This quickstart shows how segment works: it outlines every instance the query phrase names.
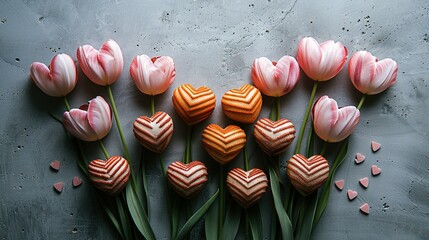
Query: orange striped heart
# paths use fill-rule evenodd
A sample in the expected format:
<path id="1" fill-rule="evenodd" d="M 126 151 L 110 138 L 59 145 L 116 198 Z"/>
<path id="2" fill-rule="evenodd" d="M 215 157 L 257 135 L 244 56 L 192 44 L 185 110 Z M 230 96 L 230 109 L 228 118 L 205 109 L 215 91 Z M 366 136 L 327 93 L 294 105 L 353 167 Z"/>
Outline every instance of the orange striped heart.
<path id="1" fill-rule="evenodd" d="M 248 84 L 244 84 L 240 89 L 233 89 L 225 93 L 222 99 L 222 108 L 224 113 L 231 119 L 242 123 L 249 124 L 254 122 L 258 116 L 260 112 L 262 105 L 262 96 L 259 90 L 253 86 Z"/>
<path id="2" fill-rule="evenodd" d="M 197 89 L 193 88 L 190 84 L 184 84 L 175 89 L 172 99 L 173 101 L 174 107 L 179 116 L 184 120 L 187 125 L 193 125 L 202 121 L 209 117 L 215 108 L 216 102 L 215 96 L 213 92 L 210 88 L 204 86 Z"/>
<path id="3" fill-rule="evenodd" d="M 208 180 L 208 174 L 206 166 L 201 162 L 197 161 L 193 161 L 188 164 L 183 163 L 179 161 L 175 161 L 169 165 L 167 172 L 167 176 L 170 183 L 173 189 L 181 196 L 187 199 L 189 199 L 193 197 L 204 187 Z"/>
<path id="4" fill-rule="evenodd" d="M 173 122 L 171 118 L 167 113 L 163 112 L 157 112 L 152 117 L 142 116 L 139 117 L 134 121 L 133 128 L 134 135 L 141 144 L 148 149 L 154 152 L 159 153 L 163 152 L 168 145 L 171 139 L 173 132 Z"/>
<path id="5" fill-rule="evenodd" d="M 329 165 L 327 160 L 323 156 L 319 155 L 315 155 L 307 159 L 307 158 L 300 154 L 295 154 L 289 160 L 287 164 L 286 171 L 287 174 L 291 183 L 303 196 L 307 196 L 317 189 L 328 179 L 329 175 Z"/>
<path id="6" fill-rule="evenodd" d="M 94 160 L 89 163 L 88 170 L 88 175 L 91 181 L 95 187 L 104 192 L 110 195 L 114 196 L 118 194 L 126 185 L 128 181 L 130 174 L 130 168 L 127 161 L 120 156 L 112 156 L 106 161 L 100 159 Z"/>
<path id="7" fill-rule="evenodd" d="M 287 148 L 292 142 L 295 137 L 295 129 L 293 124 L 289 120 L 282 118 L 275 122 L 270 119 L 266 118 L 260 118 L 256 123 L 254 127 L 254 136 L 256 141 L 263 151 L 270 156 L 277 155 L 286 150 Z"/>
<path id="8" fill-rule="evenodd" d="M 246 142 L 246 135 L 244 131 L 239 127 L 234 125 L 230 125 L 225 128 L 221 128 L 218 124 L 211 124 L 205 128 L 202 134 L 202 142 L 204 147 L 210 156 L 214 159 L 221 164 L 225 164 L 229 162 L 236 157 L 244 146 Z"/>
<path id="9" fill-rule="evenodd" d="M 245 208 L 249 208 L 259 200 L 266 191 L 266 189 L 268 186 L 268 180 L 265 173 L 262 170 L 255 168 L 248 171 L 238 168 L 233 168 L 227 175 L 227 180 L 226 178 L 228 188 L 231 194 L 236 201 Z"/>

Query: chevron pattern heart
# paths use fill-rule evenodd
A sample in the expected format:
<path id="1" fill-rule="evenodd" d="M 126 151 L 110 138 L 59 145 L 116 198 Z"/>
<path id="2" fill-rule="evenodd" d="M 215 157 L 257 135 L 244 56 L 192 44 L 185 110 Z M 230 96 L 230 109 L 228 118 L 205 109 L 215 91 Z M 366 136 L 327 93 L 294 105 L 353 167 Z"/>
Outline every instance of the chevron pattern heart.
<path id="1" fill-rule="evenodd" d="M 173 132 L 173 122 L 171 117 L 167 113 L 163 112 L 156 112 L 152 117 L 142 116 L 138 117 L 134 122 L 133 127 L 133 131 L 136 138 L 144 147 L 154 152 L 159 153 L 164 151 L 168 145 L 171 139 Z"/>
<path id="2" fill-rule="evenodd" d="M 239 154 L 241 150 L 244 146 L 246 142 L 246 135 L 244 131 L 239 127 L 234 125 L 230 125 L 225 128 L 221 128 L 218 124 L 211 124 L 205 128 L 202 134 L 202 140 L 203 146 L 210 156 L 214 159 L 221 164 L 225 164 L 229 162 L 235 158 Z"/>
<path id="3" fill-rule="evenodd" d="M 178 194 L 184 198 L 189 199 L 193 197 L 204 187 L 208 180 L 208 174 L 206 166 L 201 162 L 197 161 L 193 161 L 188 164 L 183 163 L 179 161 L 175 161 L 169 165 L 167 172 L 167 176 L 170 183 L 172 187 Z"/>
<path id="4" fill-rule="evenodd" d="M 112 156 L 106 161 L 100 159 L 94 160 L 89 163 L 88 170 L 88 175 L 91 181 L 95 187 L 104 192 L 110 195 L 114 196 L 118 194 L 126 185 L 128 181 L 130 174 L 130 168 L 127 161 L 120 156 Z"/>
<path id="5" fill-rule="evenodd" d="M 248 84 L 244 84 L 240 89 L 233 89 L 225 93 L 221 100 L 223 112 L 231 119 L 235 121 L 247 124 L 253 123 L 259 115 L 262 105 L 262 96 L 259 90 L 253 86 Z"/>
<path id="6" fill-rule="evenodd" d="M 295 133 L 296 131 L 293 124 L 289 120 L 282 118 L 275 122 L 270 119 L 266 118 L 260 118 L 256 123 L 254 127 L 254 136 L 256 141 L 263 151 L 270 156 L 277 155 L 286 150 L 289 145 L 291 144 L 295 137 Z"/>
<path id="7" fill-rule="evenodd" d="M 174 107 L 179 116 L 184 120 L 187 125 L 193 125 L 202 121 L 209 117 L 215 108 L 216 102 L 215 96 L 213 92 L 210 88 L 204 86 L 197 89 L 193 88 L 190 84 L 183 84 L 176 89 L 173 94 L 172 100 L 173 100 Z"/>
<path id="8" fill-rule="evenodd" d="M 328 179 L 329 173 L 329 165 L 327 160 L 323 156 L 319 155 L 315 155 L 307 159 L 307 158 L 300 154 L 295 154 L 289 160 L 287 164 L 286 171 L 287 174 L 291 183 L 303 196 L 307 196 L 317 189 Z"/>
<path id="9" fill-rule="evenodd" d="M 265 193 L 268 186 L 268 180 L 266 174 L 262 170 L 255 168 L 248 171 L 238 168 L 233 168 L 227 175 L 227 184 L 229 191 L 233 197 L 239 204 L 245 208 L 248 208 L 255 204 L 262 196 Z"/>

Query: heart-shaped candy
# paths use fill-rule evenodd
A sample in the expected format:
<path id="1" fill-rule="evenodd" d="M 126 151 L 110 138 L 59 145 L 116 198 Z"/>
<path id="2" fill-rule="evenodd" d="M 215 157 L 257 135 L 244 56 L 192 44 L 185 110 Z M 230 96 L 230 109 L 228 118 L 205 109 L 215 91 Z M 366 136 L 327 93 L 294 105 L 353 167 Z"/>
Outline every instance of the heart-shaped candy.
<path id="1" fill-rule="evenodd" d="M 148 149 L 154 152 L 159 153 L 163 152 L 168 145 L 171 139 L 173 132 L 173 122 L 171 118 L 167 113 L 163 112 L 156 112 L 152 117 L 142 116 L 139 117 L 134 121 L 133 128 L 134 135 L 141 144 Z"/>
<path id="2" fill-rule="evenodd" d="M 275 122 L 270 119 L 266 118 L 260 118 L 256 123 L 254 127 L 254 136 L 256 141 L 263 151 L 270 156 L 277 155 L 286 150 L 286 149 L 292 142 L 295 137 L 295 129 L 293 124 L 289 120 L 282 118 Z"/>
<path id="3" fill-rule="evenodd" d="M 130 168 L 128 163 L 125 159 L 120 156 L 111 156 L 106 162 L 100 159 L 94 160 L 89 163 L 88 170 L 88 175 L 91 181 L 95 187 L 104 192 L 110 195 L 114 196 L 118 194 L 126 185 L 128 181 L 130 174 Z"/>
<path id="4" fill-rule="evenodd" d="M 253 123 L 259 115 L 262 105 L 262 96 L 259 90 L 253 86 L 248 84 L 244 84 L 240 89 L 232 89 L 225 93 L 221 100 L 223 112 L 231 119 L 235 121 L 247 124 Z"/>
<path id="5" fill-rule="evenodd" d="M 64 185 L 64 183 L 62 182 L 58 182 L 53 185 L 53 186 L 55 190 L 59 193 L 61 193 L 63 189 Z"/>
<path id="6" fill-rule="evenodd" d="M 377 152 L 381 147 L 381 144 L 375 141 L 371 141 L 371 147 L 373 152 Z"/>
<path id="7" fill-rule="evenodd" d="M 349 190 L 347 192 L 348 199 L 351 201 L 354 200 L 357 196 L 358 195 L 357 191 Z"/>
<path id="8" fill-rule="evenodd" d="M 366 214 L 369 214 L 369 204 L 367 203 L 365 203 L 360 207 L 360 211 Z"/>
<path id="9" fill-rule="evenodd" d="M 335 186 L 336 186 L 338 190 L 342 191 L 344 187 L 344 180 L 339 180 L 335 181 Z"/>
<path id="10" fill-rule="evenodd" d="M 54 160 L 54 161 L 50 163 L 50 166 L 53 170 L 58 171 L 59 171 L 60 167 L 60 162 L 58 160 Z"/>
<path id="11" fill-rule="evenodd" d="M 363 154 L 359 153 L 357 153 L 355 157 L 355 163 L 358 164 L 362 163 L 365 159 L 365 156 Z"/>
<path id="12" fill-rule="evenodd" d="M 369 185 L 369 181 L 367 177 L 360 179 L 359 182 L 364 188 L 367 188 Z"/>
<path id="13" fill-rule="evenodd" d="M 307 158 L 300 154 L 294 154 L 289 160 L 286 167 L 286 172 L 292 185 L 304 196 L 306 196 L 310 194 L 317 189 L 328 179 L 329 175 L 329 165 L 327 160 L 323 156 L 319 155 L 315 155 L 309 158 Z"/>
<path id="14" fill-rule="evenodd" d="M 75 188 L 80 186 L 82 183 L 83 182 L 82 179 L 76 176 L 74 178 L 73 176 L 72 183 L 73 187 L 75 187 Z"/>
<path id="15" fill-rule="evenodd" d="M 204 86 L 197 89 L 193 88 L 190 84 L 184 84 L 175 89 L 172 99 L 173 101 L 174 107 L 179 116 L 184 120 L 187 125 L 193 125 L 202 121 L 209 117 L 215 108 L 216 102 L 215 96 L 213 92 L 210 88 Z"/>
<path id="16" fill-rule="evenodd" d="M 373 165 L 372 164 L 371 171 L 372 175 L 375 176 L 380 174 L 381 172 L 381 168 L 377 167 L 379 166 Z"/>
<path id="17" fill-rule="evenodd" d="M 216 124 L 211 124 L 205 128 L 202 134 L 202 142 L 204 147 L 210 156 L 214 159 L 221 164 L 225 164 L 229 162 L 236 157 L 244 146 L 246 142 L 246 135 L 244 131 L 239 127 L 234 125 L 230 125 L 225 128 L 222 128 Z"/>
<path id="18" fill-rule="evenodd" d="M 175 161 L 169 165 L 167 172 L 168 179 L 172 187 L 178 194 L 184 198 L 189 199 L 193 197 L 204 187 L 208 180 L 208 174 L 206 166 L 201 162 L 197 161 L 193 161 L 188 164 L 183 163 L 179 161 Z"/>
<path id="19" fill-rule="evenodd" d="M 262 170 L 255 168 L 248 171 L 238 168 L 233 168 L 227 175 L 227 185 L 230 192 L 233 197 L 239 204 L 245 208 L 249 208 L 259 200 L 266 191 L 268 184 L 268 180 L 266 174 Z"/>

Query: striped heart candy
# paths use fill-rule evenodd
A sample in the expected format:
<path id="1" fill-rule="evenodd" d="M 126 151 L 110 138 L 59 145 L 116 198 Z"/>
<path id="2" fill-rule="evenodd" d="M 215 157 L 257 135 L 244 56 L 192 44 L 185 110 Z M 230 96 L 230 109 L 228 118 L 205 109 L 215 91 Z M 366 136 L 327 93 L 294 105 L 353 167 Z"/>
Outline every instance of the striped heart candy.
<path id="1" fill-rule="evenodd" d="M 197 89 L 193 88 L 190 84 L 184 84 L 175 89 L 172 99 L 173 101 L 174 107 L 179 116 L 184 120 L 187 125 L 193 125 L 202 121 L 209 117 L 215 108 L 216 102 L 215 96 L 213 92 L 210 88 L 204 86 Z"/>
<path id="2" fill-rule="evenodd" d="M 256 141 L 263 151 L 270 156 L 277 155 L 286 150 L 286 149 L 292 142 L 295 137 L 295 129 L 293 124 L 289 120 L 282 118 L 275 122 L 270 119 L 266 118 L 260 118 L 256 123 L 254 127 L 254 136 Z"/>
<path id="3" fill-rule="evenodd" d="M 304 196 L 308 195 L 317 189 L 328 179 L 329 173 L 329 165 L 327 160 L 323 156 L 319 155 L 315 155 L 307 159 L 307 158 L 300 154 L 294 154 L 287 164 L 286 172 L 292 185 Z"/>
<path id="4" fill-rule="evenodd" d="M 222 99 L 222 108 L 224 113 L 231 119 L 235 121 L 247 124 L 253 123 L 259 115 L 262 105 L 262 96 L 259 90 L 253 86 L 248 84 L 244 84 L 240 89 L 233 89 L 225 93 Z"/>
<path id="5" fill-rule="evenodd" d="M 91 181 L 95 187 L 104 192 L 110 195 L 114 196 L 118 194 L 126 185 L 128 181 L 130 174 L 130 168 L 127 161 L 120 156 L 112 156 L 106 161 L 100 159 L 94 160 L 89 163 L 88 170 L 88 175 Z"/>
<path id="6" fill-rule="evenodd" d="M 231 194 L 236 201 L 245 208 L 249 208 L 259 200 L 266 191 L 266 189 L 268 186 L 268 180 L 265 173 L 262 170 L 255 168 L 248 171 L 238 168 L 233 168 L 228 174 L 226 179 L 228 188 Z"/>
<path id="7" fill-rule="evenodd" d="M 134 121 L 133 128 L 134 135 L 141 144 L 148 149 L 154 152 L 159 153 L 163 152 L 168 145 L 171 139 L 173 132 L 173 122 L 171 118 L 167 113 L 163 112 L 157 112 L 152 117 L 142 116 L 139 117 Z"/>
<path id="8" fill-rule="evenodd" d="M 173 189 L 181 196 L 187 199 L 189 199 L 193 197 L 204 187 L 208 180 L 208 174 L 206 166 L 201 162 L 197 161 L 193 161 L 188 164 L 183 163 L 179 161 L 175 161 L 169 165 L 167 172 L 167 176 L 170 183 Z"/>
<path id="9" fill-rule="evenodd" d="M 244 131 L 239 127 L 234 125 L 230 125 L 225 128 L 222 128 L 216 124 L 211 124 L 205 128 L 202 134 L 202 142 L 204 147 L 210 156 L 214 159 L 221 164 L 225 164 L 229 162 L 236 157 L 244 146 L 246 142 L 246 135 Z"/>

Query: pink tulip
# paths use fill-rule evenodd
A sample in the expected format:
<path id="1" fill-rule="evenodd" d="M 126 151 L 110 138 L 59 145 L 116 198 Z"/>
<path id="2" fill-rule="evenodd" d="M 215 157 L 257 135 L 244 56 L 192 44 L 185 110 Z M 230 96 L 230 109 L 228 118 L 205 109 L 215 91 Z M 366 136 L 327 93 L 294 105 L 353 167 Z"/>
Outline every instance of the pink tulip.
<path id="1" fill-rule="evenodd" d="M 370 95 L 377 94 L 385 90 L 391 86 L 396 82 L 398 67 L 397 63 L 393 60 L 389 58 L 380 61 L 370 53 L 366 51 L 359 51 L 352 56 L 350 60 L 348 69 L 349 75 L 353 84 L 360 92 Z"/>
<path id="2" fill-rule="evenodd" d="M 343 67 L 347 59 L 348 52 L 346 47 L 345 47 L 339 42 L 335 42 L 331 40 L 324 42 L 320 44 L 314 39 L 310 37 L 302 38 L 299 44 L 298 49 L 297 60 L 300 66 L 307 76 L 312 79 L 316 81 L 326 81 L 336 76 Z"/>
<path id="3" fill-rule="evenodd" d="M 357 125 L 360 119 L 360 112 L 357 108 L 353 106 L 349 106 L 345 107 L 339 109 L 336 101 L 328 96 L 322 96 L 314 105 L 312 111 L 312 115 L 314 127 L 316 134 L 322 139 L 328 142 L 338 142 L 343 140 L 349 136 L 353 132 Z"/>
<path id="4" fill-rule="evenodd" d="M 99 140 L 105 137 L 109 132 L 111 128 L 112 124 L 112 111 L 108 103 L 101 97 L 97 95 L 97 97 L 89 101 L 89 103 L 83 105 L 78 109 L 72 109 L 68 112 L 69 111 L 64 112 L 63 117 L 63 121 L 65 129 L 72 135 L 77 138 L 84 141 L 94 141 Z"/>
<path id="5" fill-rule="evenodd" d="M 130 69 L 130 74 L 136 85 L 140 91 L 146 94 L 151 95 L 155 95 L 160 94 L 166 91 L 169 86 L 173 83 L 175 76 L 175 68 L 173 60 L 171 57 L 165 56 L 151 58 L 146 55 L 139 55 L 134 58 L 131 64 Z"/>
<path id="6" fill-rule="evenodd" d="M 272 62 L 268 59 L 264 57 L 258 58 L 254 60 L 252 67 L 252 78 L 253 82 L 258 89 L 263 93 L 268 96 L 275 97 L 279 97 L 284 95 L 288 93 L 292 90 L 299 79 L 300 71 L 299 66 L 297 62 L 294 57 L 288 56 L 284 56 L 277 62 Z"/>
<path id="7" fill-rule="evenodd" d="M 31 64 L 30 69 L 30 74 L 31 78 L 38 87 L 46 94 L 50 96 L 57 97 L 65 96 L 71 92 L 76 85 L 78 79 L 76 66 L 73 60 L 69 55 L 65 54 L 57 54 L 52 58 L 49 69 L 45 64 L 39 62 L 35 62 Z"/>
<path id="8" fill-rule="evenodd" d="M 84 73 L 93 83 L 104 86 L 112 84 L 117 81 L 123 69 L 123 58 L 121 50 L 118 44 L 113 40 L 108 40 L 102 44 L 101 48 L 99 51 L 95 49 L 90 45 L 86 45 L 80 46 L 77 50 L 77 54 L 78 62 L 81 68 Z"/>

